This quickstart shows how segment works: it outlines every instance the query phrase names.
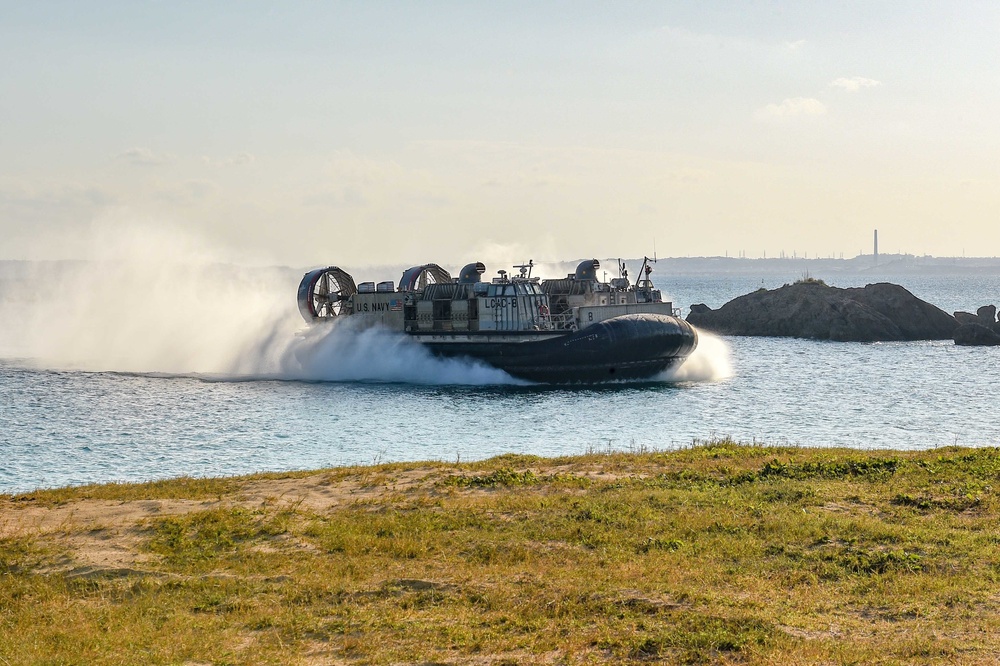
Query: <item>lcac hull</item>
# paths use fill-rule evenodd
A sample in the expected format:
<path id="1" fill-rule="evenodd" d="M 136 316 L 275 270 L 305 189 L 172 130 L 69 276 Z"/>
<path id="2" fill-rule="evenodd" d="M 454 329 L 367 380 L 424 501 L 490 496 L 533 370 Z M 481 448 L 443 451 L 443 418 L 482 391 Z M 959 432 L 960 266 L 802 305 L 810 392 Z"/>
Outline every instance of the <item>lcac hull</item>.
<path id="1" fill-rule="evenodd" d="M 682 362 L 697 347 L 697 333 L 684 319 L 659 314 L 635 314 L 615 317 L 574 332 L 534 340 L 521 333 L 480 332 L 444 340 L 430 334 L 413 333 L 436 355 L 451 357 L 468 357 L 480 360 L 505 371 L 515 377 L 543 383 L 588 383 L 651 378 Z"/>

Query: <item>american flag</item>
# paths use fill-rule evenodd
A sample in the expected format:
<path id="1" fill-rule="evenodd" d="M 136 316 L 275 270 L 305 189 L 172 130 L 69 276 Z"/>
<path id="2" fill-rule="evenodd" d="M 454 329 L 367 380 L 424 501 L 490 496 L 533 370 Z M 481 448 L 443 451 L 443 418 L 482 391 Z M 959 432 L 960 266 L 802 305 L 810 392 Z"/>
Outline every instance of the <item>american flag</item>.
<path id="1" fill-rule="evenodd" d="M 390 311 L 400 311 L 403 307 L 403 303 L 402 299 L 390 299 L 389 303 L 389 307 Z"/>

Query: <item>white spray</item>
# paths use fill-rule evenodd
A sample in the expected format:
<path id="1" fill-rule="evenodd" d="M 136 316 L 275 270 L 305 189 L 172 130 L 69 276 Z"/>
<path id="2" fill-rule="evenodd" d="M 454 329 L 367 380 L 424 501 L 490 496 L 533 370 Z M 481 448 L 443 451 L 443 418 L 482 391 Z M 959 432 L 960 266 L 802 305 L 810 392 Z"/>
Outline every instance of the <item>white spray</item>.
<path id="1" fill-rule="evenodd" d="M 353 320 L 347 319 L 329 324 L 315 326 L 297 335 L 295 342 L 282 349 L 279 357 L 280 377 L 290 379 L 333 381 L 358 381 L 371 380 L 426 384 L 470 384 L 475 385 L 520 383 L 504 372 L 483 364 L 466 360 L 436 358 L 418 342 L 383 329 L 360 329 Z"/>
<path id="2" fill-rule="evenodd" d="M 219 262 L 220 257 L 187 234 L 161 228 L 103 225 L 93 234 L 91 246 L 80 250 L 92 260 L 17 265 L 16 275 L 0 280 L 0 356 L 23 358 L 44 368 L 208 376 L 226 378 L 266 378 L 332 381 L 380 381 L 439 384 L 487 384 L 515 382 L 507 373 L 473 362 L 437 359 L 418 343 L 382 330 L 360 330 L 349 320 L 307 328 L 296 309 L 295 292 L 302 272 L 277 268 L 252 269 Z"/>
<path id="3" fill-rule="evenodd" d="M 665 380 L 674 382 L 697 381 L 719 381 L 730 378 L 733 374 L 730 349 L 726 342 L 713 334 L 698 329 L 698 345 L 695 351 L 679 366 L 670 370 L 666 373 Z"/>

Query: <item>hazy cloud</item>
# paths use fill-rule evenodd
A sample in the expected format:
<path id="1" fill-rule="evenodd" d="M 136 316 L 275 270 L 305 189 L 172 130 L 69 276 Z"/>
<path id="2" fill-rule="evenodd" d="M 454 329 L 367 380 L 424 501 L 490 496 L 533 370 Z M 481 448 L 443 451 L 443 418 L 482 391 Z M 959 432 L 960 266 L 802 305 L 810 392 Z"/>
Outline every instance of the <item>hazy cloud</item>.
<path id="1" fill-rule="evenodd" d="M 194 205 L 202 202 L 214 195 L 218 189 L 217 185 L 211 181 L 199 180 L 188 180 L 177 185 L 160 190 L 156 194 L 156 199 L 166 203 L 187 206 Z"/>
<path id="2" fill-rule="evenodd" d="M 44 211 L 55 209 L 66 209 L 70 210 L 91 209 L 111 204 L 115 200 L 110 194 L 99 188 L 91 186 L 68 185 L 55 188 L 37 189 L 21 185 L 17 186 L 0 187 L 0 207 L 8 211 L 13 209 Z"/>
<path id="3" fill-rule="evenodd" d="M 830 87 L 834 87 L 841 88 L 847 91 L 854 92 L 864 88 L 868 88 L 877 87 L 881 85 L 880 81 L 875 80 L 863 77 L 840 77 L 829 83 Z"/>
<path id="4" fill-rule="evenodd" d="M 246 166 L 254 163 L 256 159 L 254 155 L 247 152 L 241 152 L 232 156 L 220 159 L 215 159 L 209 156 L 203 156 L 202 161 L 204 164 L 215 167 L 223 167 Z"/>
<path id="5" fill-rule="evenodd" d="M 332 189 L 316 192 L 306 195 L 302 200 L 302 205 L 313 207 L 358 207 L 367 205 L 369 202 L 361 191 L 357 188 L 348 186 L 342 188 Z"/>
<path id="6" fill-rule="evenodd" d="M 165 154 L 158 154 L 147 148 L 143 147 L 132 147 L 116 155 L 114 159 L 136 166 L 158 166 L 172 161 L 172 157 Z"/>
<path id="7" fill-rule="evenodd" d="M 825 104 L 814 98 L 796 97 L 783 100 L 780 104 L 769 104 L 756 112 L 755 117 L 759 120 L 765 120 L 780 119 L 798 116 L 812 116 L 825 114 L 827 110 Z"/>
<path id="8" fill-rule="evenodd" d="M 39 186 L 27 183 L 9 184 L 0 183 L 0 258 L 48 258 L 59 255 L 72 256 L 79 251 L 77 232 L 91 220 L 115 204 L 115 198 L 107 191 L 95 186 L 78 184 L 47 185 Z"/>
<path id="9" fill-rule="evenodd" d="M 785 43 L 786 48 L 791 51 L 796 51 L 800 49 L 806 45 L 806 40 L 802 39 L 794 41 Z"/>

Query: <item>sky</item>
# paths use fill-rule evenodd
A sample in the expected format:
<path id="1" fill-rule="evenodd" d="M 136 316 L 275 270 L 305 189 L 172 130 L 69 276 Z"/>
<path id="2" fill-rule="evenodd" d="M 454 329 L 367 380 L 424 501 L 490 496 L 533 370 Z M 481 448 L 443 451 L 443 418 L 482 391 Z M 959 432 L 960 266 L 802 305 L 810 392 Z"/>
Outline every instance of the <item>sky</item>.
<path id="1" fill-rule="evenodd" d="M 510 2 L 310 2 L 0 1 L 0 259 L 90 258 L 114 238 L 168 232 L 195 240 L 227 261 L 288 266 L 550 261 L 592 256 L 775 256 L 849 256 L 871 252 L 872 230 L 879 229 L 880 251 L 945 256 L 1000 256 L 1000 2 Z"/>

